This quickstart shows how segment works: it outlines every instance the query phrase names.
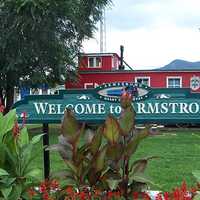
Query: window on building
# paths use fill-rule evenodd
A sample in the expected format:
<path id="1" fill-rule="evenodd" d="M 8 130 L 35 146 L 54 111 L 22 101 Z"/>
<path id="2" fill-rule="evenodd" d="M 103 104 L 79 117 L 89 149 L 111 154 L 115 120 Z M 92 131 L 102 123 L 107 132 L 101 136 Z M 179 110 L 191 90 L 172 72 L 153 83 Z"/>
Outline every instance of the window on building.
<path id="1" fill-rule="evenodd" d="M 89 83 L 84 83 L 84 89 L 95 88 L 99 86 L 99 84 L 95 83 L 91 83 L 93 82 Z"/>
<path id="2" fill-rule="evenodd" d="M 115 56 L 112 58 L 113 66 L 112 64 L 112 68 L 117 70 L 118 68 L 119 70 L 119 58 Z"/>
<path id="3" fill-rule="evenodd" d="M 135 83 L 137 83 L 145 85 L 150 86 L 150 77 L 135 77 Z"/>
<path id="4" fill-rule="evenodd" d="M 101 66 L 101 59 L 102 61 L 101 57 L 89 57 L 88 60 L 89 60 L 88 63 L 88 67 L 91 68 L 100 68 Z"/>
<path id="5" fill-rule="evenodd" d="M 167 77 L 167 88 L 181 88 L 182 86 L 182 77 Z"/>
<path id="6" fill-rule="evenodd" d="M 94 88 L 94 87 L 93 83 L 84 83 L 84 89 Z"/>

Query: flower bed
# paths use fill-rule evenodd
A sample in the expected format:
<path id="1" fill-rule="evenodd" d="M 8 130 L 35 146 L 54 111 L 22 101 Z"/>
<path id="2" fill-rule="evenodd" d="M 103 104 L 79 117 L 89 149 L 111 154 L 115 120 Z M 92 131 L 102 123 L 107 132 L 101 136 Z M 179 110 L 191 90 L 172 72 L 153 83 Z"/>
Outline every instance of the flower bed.
<path id="1" fill-rule="evenodd" d="M 61 171 L 57 176 L 61 181 L 52 177 L 48 180 L 44 181 L 39 184 L 37 179 L 38 169 L 32 167 L 31 163 L 33 159 L 33 147 L 40 139 L 42 135 L 36 136 L 30 141 L 25 124 L 26 114 L 23 115 L 24 119 L 21 128 L 17 122 L 16 114 L 14 109 L 4 116 L 2 113 L 4 108 L 0 104 L 0 152 L 1 156 L 0 165 L 0 199 L 13 200 L 25 199 L 58 200 L 84 200 L 89 199 L 93 200 L 126 199 L 145 199 L 168 200 L 191 200 L 193 197 L 198 198 L 197 190 L 199 190 L 199 184 L 192 188 L 188 189 L 185 182 L 179 187 L 170 192 L 155 192 L 147 190 L 147 186 L 155 184 L 144 175 L 144 171 L 149 161 L 156 156 L 151 156 L 137 160 L 131 163 L 130 158 L 136 151 L 140 141 L 147 137 L 150 131 L 149 127 L 145 127 L 142 131 L 135 130 L 134 118 L 135 114 L 131 102 L 131 98 L 130 94 L 123 94 L 121 98 L 121 105 L 123 109 L 119 119 L 109 115 L 104 124 L 95 130 L 89 130 L 92 135 L 88 135 L 88 132 L 84 124 L 80 124 L 74 116 L 72 111 L 66 110 L 62 125 L 61 134 L 59 137 L 59 144 L 52 145 L 46 150 L 55 150 L 59 152 L 66 165 L 66 169 Z M 80 137 L 85 137 L 84 144 L 80 143 Z"/>
<path id="2" fill-rule="evenodd" d="M 56 180 L 55 179 L 51 181 L 45 181 L 41 183 L 39 187 L 35 188 L 31 188 L 28 190 L 29 198 L 33 200 L 38 198 L 44 200 L 87 200 L 89 199 L 94 200 L 117 200 L 124 199 L 122 192 L 118 191 L 101 191 L 98 189 L 93 189 L 92 191 L 87 188 L 82 188 L 82 190 L 80 191 L 70 186 L 66 187 L 65 189 L 61 188 L 61 184 Z M 147 190 L 146 192 L 132 192 L 132 194 L 127 198 L 130 199 L 137 200 L 141 199 L 148 200 L 192 200 L 198 193 L 196 192 L 200 189 L 200 185 L 196 183 L 196 187 L 188 188 L 185 181 L 183 181 L 182 185 L 179 187 L 174 188 L 174 190 L 170 192 L 166 192 L 154 191 Z"/>

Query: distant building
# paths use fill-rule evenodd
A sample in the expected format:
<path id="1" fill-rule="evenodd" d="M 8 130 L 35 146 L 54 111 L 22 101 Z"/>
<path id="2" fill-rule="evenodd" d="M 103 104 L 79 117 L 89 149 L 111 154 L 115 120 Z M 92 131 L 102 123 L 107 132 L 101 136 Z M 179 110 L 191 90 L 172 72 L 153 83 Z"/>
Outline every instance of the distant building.
<path id="1" fill-rule="evenodd" d="M 65 85 L 66 89 L 71 88 L 82 88 L 86 89 L 89 88 L 93 88 L 104 83 L 119 82 L 135 82 L 147 85 L 153 88 L 190 88 L 194 92 L 200 92 L 200 62 L 196 62 L 194 63 L 180 60 L 176 60 L 169 64 L 161 68 L 150 70 L 131 70 L 121 69 L 120 66 L 121 61 L 119 56 L 115 53 L 93 53 L 91 54 L 82 54 L 79 60 L 79 78 L 78 83 L 74 83 L 68 82 L 67 81 Z"/>

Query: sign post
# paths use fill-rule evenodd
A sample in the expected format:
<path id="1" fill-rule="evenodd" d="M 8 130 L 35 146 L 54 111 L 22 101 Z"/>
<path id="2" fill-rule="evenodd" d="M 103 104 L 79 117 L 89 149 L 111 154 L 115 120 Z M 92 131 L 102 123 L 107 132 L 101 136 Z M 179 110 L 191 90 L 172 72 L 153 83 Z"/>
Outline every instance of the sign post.
<path id="1" fill-rule="evenodd" d="M 49 146 L 49 125 L 46 123 L 44 123 L 43 126 L 43 134 L 44 132 L 43 139 L 43 154 L 44 170 L 44 175 L 45 179 L 48 179 L 49 178 L 50 170 L 50 158 L 49 151 L 45 150 L 47 149 L 45 148 Z"/>

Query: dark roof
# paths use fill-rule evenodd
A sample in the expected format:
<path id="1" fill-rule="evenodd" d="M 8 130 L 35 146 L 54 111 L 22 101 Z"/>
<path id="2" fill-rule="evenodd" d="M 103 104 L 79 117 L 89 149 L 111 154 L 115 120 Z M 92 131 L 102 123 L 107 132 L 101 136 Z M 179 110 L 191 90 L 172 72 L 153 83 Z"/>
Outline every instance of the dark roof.
<path id="1" fill-rule="evenodd" d="M 184 70 L 200 70 L 200 62 L 191 62 L 179 59 L 177 59 L 173 61 L 163 67 L 155 69 L 157 70 L 166 71 L 170 71 L 177 70 L 175 71 Z"/>

